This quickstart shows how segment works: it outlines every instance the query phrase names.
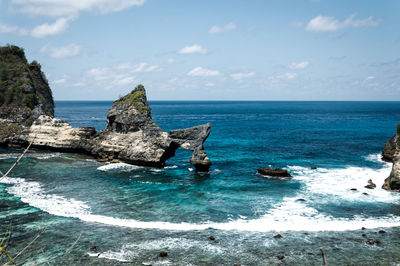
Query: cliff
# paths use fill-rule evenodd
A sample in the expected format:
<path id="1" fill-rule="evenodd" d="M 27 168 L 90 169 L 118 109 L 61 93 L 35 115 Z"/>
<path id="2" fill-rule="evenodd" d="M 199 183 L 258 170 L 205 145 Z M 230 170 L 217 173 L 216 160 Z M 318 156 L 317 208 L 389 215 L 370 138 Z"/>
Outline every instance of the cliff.
<path id="1" fill-rule="evenodd" d="M 382 188 L 389 190 L 395 190 L 400 191 L 400 125 L 398 123 L 396 133 L 386 144 L 382 152 L 382 159 L 388 161 L 393 162 L 392 170 L 388 178 L 386 178 L 384 184 Z"/>
<path id="2" fill-rule="evenodd" d="M 41 70 L 41 66 L 35 61 L 29 64 L 24 54 L 24 50 L 16 46 L 9 45 L 4 47 L 0 47 L 0 118 L 9 122 L 29 125 L 42 114 L 54 116 L 54 103 L 51 90 L 44 74 Z"/>
<path id="3" fill-rule="evenodd" d="M 107 127 L 98 133 L 93 127 L 84 127 L 74 128 L 64 121 L 54 117 L 54 103 L 48 83 L 37 62 L 27 63 L 23 50 L 15 46 L 0 47 L 0 74 L 4 73 L 0 89 L 1 102 L 0 109 L 0 146 L 25 146 L 32 141 L 32 146 L 36 148 L 69 152 L 79 152 L 91 155 L 104 161 L 120 161 L 133 164 L 156 167 L 163 167 L 166 160 L 175 155 L 175 150 L 180 147 L 194 151 L 190 161 L 195 167 L 197 171 L 208 172 L 211 163 L 202 145 L 209 135 L 211 127 L 210 123 L 185 129 L 172 130 L 169 134 L 153 122 L 150 107 L 147 100 L 145 88 L 141 85 L 137 86 L 132 92 L 115 101 L 107 114 Z"/>

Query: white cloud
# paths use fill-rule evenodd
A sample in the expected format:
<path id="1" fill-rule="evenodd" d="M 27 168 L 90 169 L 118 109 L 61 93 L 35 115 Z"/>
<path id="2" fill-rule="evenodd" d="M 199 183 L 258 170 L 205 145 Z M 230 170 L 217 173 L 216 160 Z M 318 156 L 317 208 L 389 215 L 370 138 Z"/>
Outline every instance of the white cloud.
<path id="1" fill-rule="evenodd" d="M 207 87 L 214 87 L 215 85 L 215 83 L 211 82 L 206 82 L 205 85 Z"/>
<path id="2" fill-rule="evenodd" d="M 195 53 L 206 54 L 207 52 L 207 50 L 206 49 L 199 45 L 196 44 L 191 46 L 186 46 L 179 50 L 178 53 L 181 54 L 190 54 Z"/>
<path id="3" fill-rule="evenodd" d="M 291 72 L 287 73 L 281 74 L 277 76 L 278 79 L 291 80 L 295 79 L 297 76 L 297 74 L 296 73 L 292 73 Z"/>
<path id="4" fill-rule="evenodd" d="M 239 73 L 234 73 L 230 75 L 232 79 L 237 80 L 242 80 L 242 79 L 251 77 L 255 75 L 255 72 L 237 72 Z"/>
<path id="5" fill-rule="evenodd" d="M 38 38 L 42 38 L 51 35 L 57 35 L 63 33 L 68 27 L 68 23 L 71 18 L 59 18 L 52 24 L 45 23 L 41 25 L 37 26 L 31 30 L 31 36 Z"/>
<path id="6" fill-rule="evenodd" d="M 366 77 L 365 81 L 366 79 L 366 81 L 375 79 L 375 77 L 373 76 L 369 76 L 367 77 Z"/>
<path id="7" fill-rule="evenodd" d="M 290 69 L 304 69 L 308 67 L 309 66 L 309 62 L 307 61 L 303 61 L 301 62 L 292 62 L 289 66 Z"/>
<path id="8" fill-rule="evenodd" d="M 73 0 L 12 0 L 12 4 L 18 12 L 27 14 L 32 15 L 39 15 L 56 17 L 65 16 L 78 15 L 82 11 L 91 11 L 103 13 L 108 13 L 120 11 L 128 8 L 134 6 L 140 6 L 144 4 L 145 0 Z"/>
<path id="9" fill-rule="evenodd" d="M 156 65 L 150 65 L 147 63 L 143 62 L 135 65 L 130 64 L 132 63 L 125 63 L 117 66 L 113 69 L 126 71 L 131 73 L 146 72 L 157 72 L 162 70 L 162 68 Z"/>
<path id="10" fill-rule="evenodd" d="M 73 84 L 72 85 L 72 86 L 77 87 L 82 87 L 86 85 L 86 83 L 84 82 L 77 82 Z"/>
<path id="11" fill-rule="evenodd" d="M 49 50 L 50 52 L 50 57 L 58 59 L 63 58 L 69 57 L 73 57 L 79 55 L 81 48 L 81 46 L 73 43 L 65 46 L 49 48 L 48 45 L 46 45 L 41 48 L 41 52 L 45 52 Z"/>
<path id="12" fill-rule="evenodd" d="M 375 20 L 373 16 L 369 16 L 368 18 L 364 19 L 355 19 L 355 13 L 347 18 L 345 20 L 341 21 L 331 16 L 318 16 L 314 18 L 307 24 L 306 29 L 308 31 L 315 32 L 319 32 L 336 31 L 340 29 L 351 27 L 355 28 L 362 27 L 374 27 L 379 25 L 382 20 Z"/>
<path id="13" fill-rule="evenodd" d="M 208 32 L 209 33 L 211 34 L 215 34 L 228 31 L 235 30 L 236 28 L 236 24 L 232 22 L 222 26 L 215 26 L 217 25 L 212 26 Z"/>
<path id="14" fill-rule="evenodd" d="M 22 36 L 24 36 L 28 34 L 28 31 L 26 29 L 16 26 L 12 26 L 4 24 L 0 24 L 0 33 L 9 33 L 16 34 Z"/>
<path id="15" fill-rule="evenodd" d="M 67 75 L 63 75 L 63 77 L 54 81 L 54 84 L 58 85 L 65 84 L 67 82 L 68 78 L 68 77 Z"/>
<path id="16" fill-rule="evenodd" d="M 214 70 L 208 69 L 201 67 L 196 67 L 187 73 L 188 76 L 197 77 L 207 77 L 216 76 L 220 75 L 220 72 L 218 70 Z"/>
<path id="17" fill-rule="evenodd" d="M 175 61 L 175 59 L 174 58 L 170 58 L 166 61 L 169 63 L 174 63 Z"/>
<path id="18" fill-rule="evenodd" d="M 155 65 L 150 65 L 147 63 L 144 62 L 136 64 L 126 63 L 121 64 L 111 67 L 102 67 L 92 68 L 85 73 L 86 78 L 83 83 L 91 83 L 96 82 L 98 86 L 102 86 L 106 89 L 109 89 L 134 85 L 135 82 L 138 83 L 138 77 L 136 77 L 136 74 L 141 73 L 147 73 L 154 72 L 163 70 L 159 66 Z"/>
<path id="19" fill-rule="evenodd" d="M 119 85 L 125 86 L 126 85 L 132 84 L 135 80 L 135 78 L 133 77 L 127 77 L 117 80 L 117 82 L 115 82 Z"/>

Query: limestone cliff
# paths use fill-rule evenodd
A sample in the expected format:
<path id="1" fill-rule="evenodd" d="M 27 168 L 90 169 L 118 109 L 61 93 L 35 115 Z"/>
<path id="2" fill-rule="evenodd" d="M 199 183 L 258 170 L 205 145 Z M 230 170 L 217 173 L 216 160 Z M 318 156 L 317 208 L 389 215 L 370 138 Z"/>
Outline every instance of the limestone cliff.
<path id="1" fill-rule="evenodd" d="M 398 124 L 396 133 L 386 144 L 382 152 L 382 157 L 384 160 L 393 162 L 392 170 L 388 178 L 386 178 L 382 188 L 389 190 L 395 190 L 400 191 L 400 124 Z"/>
<path id="2" fill-rule="evenodd" d="M 137 86 L 132 92 L 114 102 L 107 115 L 107 127 L 98 133 L 93 127 L 84 127 L 74 128 L 64 121 L 54 117 L 54 103 L 48 83 L 37 62 L 28 64 L 22 49 L 15 46 L 0 47 L 0 146 L 25 146 L 32 141 L 32 147 L 69 152 L 80 152 L 88 154 L 102 160 L 117 160 L 133 164 L 157 167 L 163 167 L 167 159 L 175 155 L 175 150 L 180 147 L 192 150 L 193 154 L 190 161 L 195 167 L 197 171 L 205 172 L 209 170 L 211 163 L 205 152 L 203 145 L 210 133 L 211 124 L 207 124 L 185 129 L 173 130 L 169 134 L 153 122 L 150 107 L 147 100 L 145 88 L 141 85 Z"/>

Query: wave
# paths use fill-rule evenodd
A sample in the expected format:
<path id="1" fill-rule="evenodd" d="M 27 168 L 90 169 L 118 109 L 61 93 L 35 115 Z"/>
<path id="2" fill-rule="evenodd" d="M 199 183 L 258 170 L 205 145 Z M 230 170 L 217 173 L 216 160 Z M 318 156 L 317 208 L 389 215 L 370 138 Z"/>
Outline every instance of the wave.
<path id="1" fill-rule="evenodd" d="M 32 158 L 40 160 L 44 160 L 61 156 L 61 153 L 56 152 L 54 153 L 43 153 L 29 152 L 23 156 L 26 158 Z M 0 156 L 0 160 L 13 159 L 17 159 L 21 154 L 22 153 L 1 153 Z"/>
<path id="2" fill-rule="evenodd" d="M 126 171 L 130 171 L 140 169 L 144 167 L 119 162 L 121 163 L 111 163 L 103 165 L 97 168 L 97 170 L 103 171 L 118 170 L 126 172 Z"/>
<path id="3" fill-rule="evenodd" d="M 77 218 L 83 221 L 107 225 L 134 228 L 181 231 L 215 229 L 220 230 L 254 231 L 258 232 L 279 231 L 338 231 L 357 230 L 363 227 L 367 228 L 394 227 L 400 226 L 400 217 L 391 215 L 380 217 L 371 217 L 359 215 L 352 218 L 340 218 L 318 212 L 312 205 L 313 197 L 317 195 L 324 195 L 317 200 L 325 199 L 329 201 L 340 200 L 384 202 L 391 203 L 400 201 L 400 194 L 383 191 L 380 186 L 390 171 L 390 164 L 385 163 L 381 169 L 364 168 L 351 166 L 341 169 L 327 169 L 323 168 L 313 169 L 297 166 L 288 166 L 296 181 L 303 182 L 304 186 L 295 197 L 285 197 L 281 203 L 275 205 L 259 218 L 250 220 L 243 216 L 239 219 L 220 223 L 210 221 L 203 223 L 174 223 L 158 221 L 149 222 L 111 217 L 92 213 L 89 205 L 84 202 L 73 199 L 68 199 L 62 196 L 46 193 L 40 183 L 19 178 L 5 178 L 1 182 L 12 185 L 7 188 L 8 192 L 17 196 L 24 202 L 32 206 L 54 215 Z M 139 167 L 121 163 L 103 165 L 97 169 L 104 171 L 112 169 L 135 169 Z M 372 179 L 379 186 L 373 190 L 364 189 L 368 179 Z M 370 196 L 366 197 L 360 192 L 367 190 Z M 307 198 L 306 202 L 297 201 L 298 197 Z M 349 188 L 356 188 L 361 191 L 354 193 Z"/>
<path id="4" fill-rule="evenodd" d="M 143 257 L 142 254 L 148 251 L 158 250 L 164 248 L 168 248 L 168 250 L 178 250 L 187 251 L 195 247 L 198 250 L 220 254 L 224 253 L 227 249 L 214 244 L 209 241 L 201 241 L 192 239 L 167 237 L 157 240 L 147 240 L 124 245 L 118 251 L 111 250 L 101 253 L 88 253 L 89 256 L 95 256 L 100 258 L 104 258 L 113 260 L 117 260 L 123 262 L 128 262 L 133 260 L 134 258 Z M 150 265 L 154 264 L 149 262 Z"/>

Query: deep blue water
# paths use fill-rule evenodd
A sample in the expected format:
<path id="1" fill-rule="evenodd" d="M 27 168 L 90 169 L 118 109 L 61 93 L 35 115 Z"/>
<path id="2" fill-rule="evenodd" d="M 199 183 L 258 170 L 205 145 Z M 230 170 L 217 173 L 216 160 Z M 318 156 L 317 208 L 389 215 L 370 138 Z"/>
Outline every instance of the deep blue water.
<path id="1" fill-rule="evenodd" d="M 37 241 L 43 252 L 32 250 L 22 258 L 37 261 L 61 253 L 82 231 L 82 238 L 71 254 L 57 260 L 69 264 L 117 264 L 122 262 L 159 264 L 230 265 L 237 263 L 252 265 L 281 263 L 275 256 L 284 255 L 286 264 L 321 265 L 319 246 L 325 247 L 329 264 L 388 264 L 400 261 L 400 194 L 384 191 L 380 187 L 390 172 L 391 164 L 382 162 L 379 155 L 386 141 L 393 135 L 400 120 L 400 102 L 195 102 L 151 101 L 153 120 L 166 131 L 211 122 L 211 133 L 204 146 L 213 164 L 209 174 L 196 174 L 189 162 L 191 152 L 179 148 L 176 156 L 167 161 L 167 169 L 157 169 L 119 164 L 104 164 L 82 155 L 32 151 L 25 157 L 9 179 L 0 184 L 2 223 L 4 232 L 9 220 L 13 220 L 16 240 L 10 250 L 15 252 L 39 230 L 47 226 L 46 233 Z M 106 126 L 106 114 L 112 102 L 60 102 L 56 103 L 56 117 L 66 120 L 73 126 L 94 126 L 98 131 Z M 283 167 L 294 176 L 291 180 L 268 179 L 257 174 L 258 167 Z M 0 153 L 0 171 L 11 165 L 20 150 L 2 149 Z M 379 188 L 371 190 L 364 187 L 371 178 Z M 382 240 L 380 245 L 370 245 L 365 242 L 369 238 Z M 168 258 L 156 257 L 161 250 L 168 250 Z M 98 246 L 99 255 L 88 249 L 94 245 Z M 280 240 L 272 237 L 277 233 L 284 235 Z M 208 240 L 209 235 L 214 235 L 218 241 Z M 378 234 L 383 228 L 387 234 Z"/>

